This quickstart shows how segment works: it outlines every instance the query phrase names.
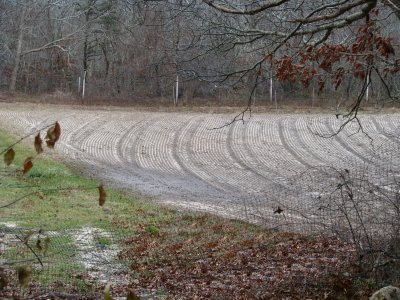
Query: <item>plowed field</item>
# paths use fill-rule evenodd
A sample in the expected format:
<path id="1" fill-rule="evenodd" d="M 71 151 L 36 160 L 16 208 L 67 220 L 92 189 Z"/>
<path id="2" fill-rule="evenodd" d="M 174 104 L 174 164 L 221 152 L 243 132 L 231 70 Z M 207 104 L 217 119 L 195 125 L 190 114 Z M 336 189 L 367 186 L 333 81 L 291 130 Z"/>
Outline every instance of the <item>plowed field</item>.
<path id="1" fill-rule="evenodd" d="M 287 189 L 293 194 L 293 179 L 312 166 L 329 165 L 339 168 L 358 168 L 362 166 L 379 164 L 383 157 L 375 155 L 381 146 L 388 150 L 387 145 L 397 144 L 396 133 L 400 123 L 399 114 L 368 115 L 361 117 L 363 128 L 368 135 L 358 132 L 355 124 L 349 126 L 338 135 L 329 139 L 317 135 L 333 133 L 344 122 L 331 114 L 257 114 L 243 124 L 239 123 L 216 130 L 210 130 L 231 120 L 231 114 L 177 113 L 149 112 L 119 109 L 85 109 L 61 106 L 17 106 L 2 104 L 0 108 L 0 123 L 9 129 L 13 128 L 22 135 L 58 120 L 62 128 L 62 137 L 57 147 L 58 152 L 80 164 L 87 171 L 103 180 L 147 195 L 161 202 L 195 210 L 205 210 L 220 214 L 242 218 L 262 216 L 276 208 L 275 198 L 284 196 Z"/>

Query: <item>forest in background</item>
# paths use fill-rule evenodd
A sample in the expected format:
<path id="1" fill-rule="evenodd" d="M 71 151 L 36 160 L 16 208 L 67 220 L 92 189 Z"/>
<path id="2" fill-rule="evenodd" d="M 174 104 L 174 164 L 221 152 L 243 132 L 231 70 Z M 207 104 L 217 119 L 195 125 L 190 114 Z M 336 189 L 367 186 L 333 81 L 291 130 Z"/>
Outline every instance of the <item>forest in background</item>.
<path id="1" fill-rule="evenodd" d="M 368 22 L 363 18 L 353 20 L 346 26 L 333 26 L 333 30 L 322 30 L 325 25 L 350 18 L 367 5 L 374 2 L 373 14 L 368 11 L 368 18 L 372 18 L 380 36 L 385 37 L 394 49 L 398 48 L 399 21 L 393 9 L 384 1 L 281 1 L 281 5 L 249 14 L 227 12 L 213 7 L 213 2 L 194 0 L 149 1 L 141 0 L 0 0 L 0 90 L 38 95 L 61 94 L 73 97 L 80 97 L 108 99 L 110 104 L 116 99 L 122 99 L 130 103 L 147 102 L 174 102 L 177 96 L 184 101 L 198 102 L 213 101 L 217 103 L 247 99 L 250 95 L 257 104 L 295 100 L 317 105 L 322 101 L 333 100 L 338 104 L 355 98 L 362 88 L 364 76 L 360 76 L 360 71 L 371 67 L 360 59 L 360 67 L 341 58 L 335 61 L 335 70 L 322 66 L 324 58 L 308 59 L 307 64 L 315 69 L 298 69 L 300 62 L 295 61 L 299 54 L 307 45 L 328 46 L 329 51 L 336 52 L 332 45 L 345 45 L 354 49 L 360 30 Z M 385 75 L 384 85 L 379 74 L 370 73 L 367 97 L 375 104 L 388 97 L 388 90 L 396 96 L 399 79 L 396 71 Z M 298 30 L 298 20 L 308 14 L 320 17 L 322 21 L 313 20 L 301 23 L 304 34 L 290 34 Z M 389 57 L 384 55 L 383 60 L 375 59 L 373 64 L 382 69 L 388 66 Z M 240 2 L 231 1 L 226 7 L 243 6 Z M 380 56 L 379 44 L 375 49 L 370 49 L 374 56 Z M 272 53 L 280 60 L 275 62 L 267 57 Z M 390 59 L 397 67 L 396 51 Z M 332 21 L 329 17 L 330 13 L 338 15 Z M 295 67 L 287 64 L 287 56 Z"/>
<path id="2" fill-rule="evenodd" d="M 71 251 L 88 254 L 89 250 L 73 239 L 56 241 L 66 235 L 52 230 L 54 217 L 58 226 L 70 232 L 90 220 L 93 232 L 103 228 L 112 234 L 116 228 L 132 229 L 133 235 L 120 241 L 119 233 L 115 240 L 124 247 L 117 258 L 130 263 L 129 276 L 129 288 L 121 283 L 113 290 L 113 294 L 148 297 L 154 291 L 167 295 L 209 298 L 214 294 L 243 299 L 290 296 L 302 298 L 306 292 L 317 298 L 348 299 L 365 297 L 381 286 L 389 284 L 399 286 L 400 254 L 399 240 L 400 223 L 398 115 L 371 115 L 361 121 L 356 113 L 365 102 L 375 105 L 398 100 L 400 0 L 268 0 L 260 1 L 228 0 L 137 1 L 131 0 L 89 0 L 75 1 L 53 0 L 0 0 L 0 100 L 15 100 L 21 95 L 38 99 L 74 99 L 86 104 L 99 99 L 105 103 L 155 103 L 185 101 L 223 103 L 231 105 L 232 101 L 247 102 L 247 107 L 226 123 L 220 115 L 184 114 L 165 117 L 163 113 L 123 112 L 116 109 L 86 110 L 79 106 L 69 113 L 66 108 L 31 105 L 14 111 L 5 105 L 0 120 L 6 128 L 20 127 L 26 132 L 15 142 L 1 131 L 4 159 L 3 191 L 2 196 L 5 223 L 2 227 L 5 236 L 15 236 L 2 251 L 10 258 L 1 262 L 17 268 L 0 269 L 0 291 L 9 298 L 26 289 L 31 298 L 48 297 L 56 285 L 62 292 L 87 293 L 102 291 L 108 300 L 110 284 L 94 282 Z M 114 174 L 115 178 L 139 179 L 138 186 L 148 182 L 160 191 L 160 181 L 152 174 L 173 179 L 164 186 L 183 194 L 186 207 L 195 207 L 194 187 L 198 187 L 201 200 L 210 186 L 212 204 L 221 200 L 221 212 L 229 213 L 235 200 L 246 221 L 253 219 L 271 229 L 266 230 L 243 223 L 161 210 L 109 190 L 106 209 L 96 212 L 92 198 L 72 191 L 99 190 L 99 205 L 103 207 L 106 196 L 103 186 L 85 180 L 59 165 L 44 161 L 33 168 L 33 160 L 43 151 L 41 133 L 46 134 L 46 144 L 52 149 L 60 136 L 61 128 L 57 120 L 62 121 L 64 141 L 60 149 L 80 163 L 89 163 L 90 174 Z M 235 126 L 256 103 L 276 103 L 295 101 L 317 106 L 329 101 L 338 107 L 348 100 L 353 103 L 344 114 L 278 115 L 253 121 L 249 126 Z M 114 247 L 113 237 L 88 233 L 84 239 L 98 252 Z M 338 240 L 305 235 L 281 234 L 276 231 L 307 228 Z M 47 251 L 52 248 L 53 269 L 42 273 L 40 255 L 47 258 Z M 36 155 L 30 156 L 30 149 L 13 147 L 31 136 Z M 14 251 L 20 244 L 33 259 L 32 268 L 18 250 Z M 73 278 L 85 285 L 81 291 L 63 280 Z M 21 223 L 39 229 L 34 233 L 18 227 Z M 49 194 L 59 192 L 77 203 Z M 30 284 L 31 277 L 40 273 L 44 276 Z M 44 236 L 44 227 L 54 236 Z M 50 214 L 45 205 L 57 211 Z M 312 131 L 312 125 L 324 131 Z"/>

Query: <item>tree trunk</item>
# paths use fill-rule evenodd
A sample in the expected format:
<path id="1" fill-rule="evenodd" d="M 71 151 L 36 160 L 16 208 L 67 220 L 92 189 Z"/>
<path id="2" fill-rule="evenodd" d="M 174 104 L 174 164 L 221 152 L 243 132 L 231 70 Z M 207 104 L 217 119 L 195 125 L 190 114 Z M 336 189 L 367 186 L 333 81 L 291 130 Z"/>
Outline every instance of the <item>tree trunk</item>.
<path id="1" fill-rule="evenodd" d="M 16 84 L 18 72 L 21 56 L 23 40 L 24 28 L 24 21 L 26 12 L 26 8 L 24 5 L 21 14 L 19 25 L 19 29 L 17 45 L 15 60 L 14 65 L 12 72 L 10 81 L 9 90 L 10 92 L 14 92 L 16 88 Z"/>
<path id="2" fill-rule="evenodd" d="M 156 87 L 156 95 L 157 97 L 161 97 L 162 94 L 161 89 L 160 81 L 159 70 L 159 65 L 157 64 L 155 64 L 155 77 L 156 83 L 155 81 Z"/>
<path id="3" fill-rule="evenodd" d="M 84 72 L 87 71 L 88 67 L 88 33 L 89 32 L 85 31 L 84 41 L 83 50 L 83 70 Z"/>
<path id="4" fill-rule="evenodd" d="M 51 48 L 47 50 L 48 63 L 48 67 L 47 88 L 47 92 L 53 92 L 54 87 L 53 64 L 53 49 Z M 50 2 L 48 2 L 47 13 L 47 42 L 49 43 L 55 39 L 51 15 L 51 7 Z"/>

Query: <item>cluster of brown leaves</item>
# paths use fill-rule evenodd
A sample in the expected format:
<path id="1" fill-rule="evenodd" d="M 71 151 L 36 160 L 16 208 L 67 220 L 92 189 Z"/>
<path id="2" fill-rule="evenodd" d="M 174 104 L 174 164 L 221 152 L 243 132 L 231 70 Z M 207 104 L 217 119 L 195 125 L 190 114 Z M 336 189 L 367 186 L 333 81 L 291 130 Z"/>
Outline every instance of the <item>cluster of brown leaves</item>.
<path id="1" fill-rule="evenodd" d="M 256 233 L 249 226 L 241 224 L 241 228 L 227 221 L 217 221 L 212 224 L 197 218 L 190 226 L 172 229 L 153 234 L 145 230 L 126 241 L 126 249 L 120 254 L 120 258 L 133 260 L 132 271 L 138 278 L 131 283 L 131 287 L 137 291 L 165 291 L 168 299 L 316 299 L 336 299 L 340 296 L 354 296 L 352 285 L 355 272 L 354 261 L 354 249 L 336 238 L 320 237 L 310 238 L 298 234 L 282 233 L 273 233 L 261 230 Z"/>
<path id="2" fill-rule="evenodd" d="M 364 26 L 360 27 L 357 33 L 354 43 L 349 45 L 341 44 L 336 44 L 332 45 L 325 43 L 316 47 L 309 45 L 303 49 L 299 50 L 297 61 L 287 55 L 272 61 L 276 68 L 276 76 L 279 81 L 288 81 L 295 82 L 300 81 L 306 87 L 308 87 L 312 79 L 316 76 L 320 90 L 324 89 L 327 79 L 330 77 L 336 90 L 339 87 L 346 73 L 350 74 L 362 80 L 366 77 L 369 67 L 375 63 L 373 62 L 378 60 L 382 61 L 386 60 L 395 53 L 391 38 L 382 36 L 378 28 L 373 21 Z M 393 74 L 400 72 L 400 67 L 396 62 L 392 65 L 389 65 L 384 68 L 383 72 Z M 318 70 L 322 70 L 326 74 L 319 73 Z M 272 60 L 270 54 L 266 59 Z M 348 66 L 347 71 L 343 66 Z"/>
<path id="3" fill-rule="evenodd" d="M 58 122 L 56 122 L 47 130 L 46 139 L 46 143 L 49 149 L 53 149 L 56 143 L 59 139 L 61 134 L 61 128 Z M 37 156 L 43 152 L 43 141 L 40 136 L 40 130 L 34 138 L 34 146 Z M 4 162 L 6 166 L 10 166 L 13 161 L 15 157 L 15 151 L 11 146 L 4 154 Z M 25 175 L 32 169 L 33 165 L 33 161 L 35 157 L 30 156 L 25 159 L 23 164 L 23 168 L 22 173 Z"/>

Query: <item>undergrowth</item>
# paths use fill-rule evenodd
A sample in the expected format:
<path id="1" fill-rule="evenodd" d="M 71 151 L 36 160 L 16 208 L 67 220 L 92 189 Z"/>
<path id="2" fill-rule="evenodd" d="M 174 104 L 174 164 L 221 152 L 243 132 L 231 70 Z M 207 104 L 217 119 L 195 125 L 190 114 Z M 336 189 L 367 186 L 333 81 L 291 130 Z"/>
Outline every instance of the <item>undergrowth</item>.
<path id="1" fill-rule="evenodd" d="M 358 277 L 353 248 L 334 238 L 310 237 L 288 233 L 276 233 L 255 225 L 202 214 L 175 211 L 107 188 L 107 204 L 99 207 L 97 190 L 98 182 L 78 176 L 66 166 L 44 155 L 35 159 L 34 167 L 24 176 L 19 172 L 25 157 L 35 155 L 26 142 L 15 146 L 16 158 L 9 168 L 1 165 L 0 196 L 0 207 L 30 191 L 35 193 L 0 211 L 1 224 L 17 224 L 25 233 L 32 229 L 39 230 L 43 240 L 47 233 L 54 240 L 58 232 L 90 227 L 99 228 L 123 237 L 119 259 L 130 267 L 128 283 L 111 285 L 111 296 L 125 295 L 128 289 L 134 294 L 173 299 L 179 297 L 183 299 L 204 298 L 235 299 L 254 299 L 258 297 L 301 299 L 305 296 L 338 299 L 365 298 L 374 287 L 367 281 Z M 83 265 L 68 257 L 76 252 L 76 246 L 70 236 L 63 235 L 63 241 L 51 242 L 43 261 L 43 269 L 33 269 L 33 276 L 39 282 L 40 286 L 30 284 L 31 291 L 46 286 L 82 293 L 92 290 L 102 291 L 104 286 L 97 287 L 86 277 Z M 113 242 L 112 238 L 97 234 L 94 238 L 97 247 L 109 248 Z M 0 130 L 0 150 L 13 143 L 14 138 Z M 3 251 L 2 257 L 17 255 L 23 260 L 24 256 L 17 248 L 15 253 Z M 32 239 L 28 243 L 33 249 L 37 240 Z M 15 277 L 15 269 L 6 272 Z M 30 252 L 25 246 L 21 251 Z M 51 254 L 53 259 L 45 260 Z"/>

